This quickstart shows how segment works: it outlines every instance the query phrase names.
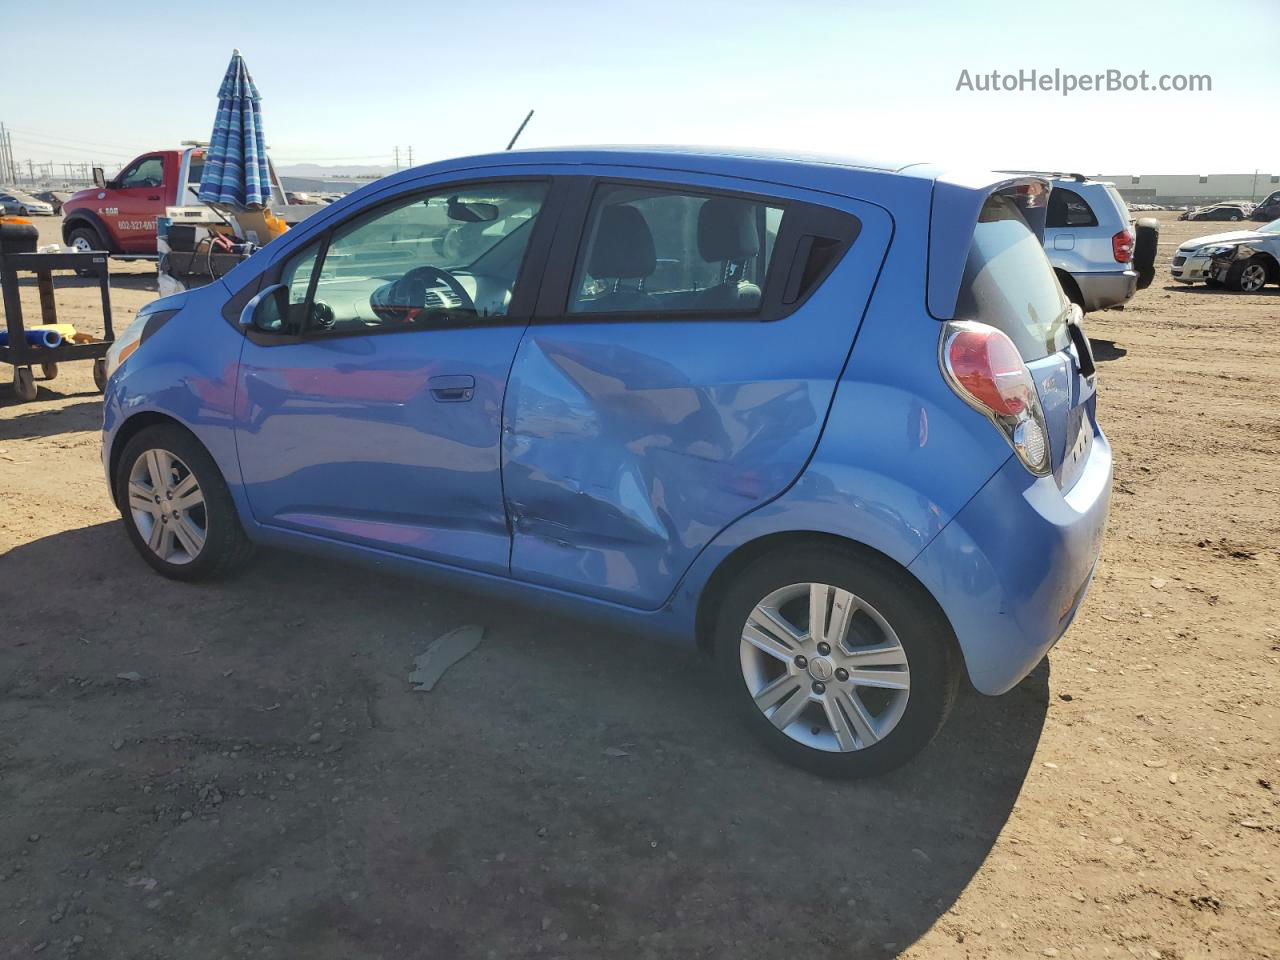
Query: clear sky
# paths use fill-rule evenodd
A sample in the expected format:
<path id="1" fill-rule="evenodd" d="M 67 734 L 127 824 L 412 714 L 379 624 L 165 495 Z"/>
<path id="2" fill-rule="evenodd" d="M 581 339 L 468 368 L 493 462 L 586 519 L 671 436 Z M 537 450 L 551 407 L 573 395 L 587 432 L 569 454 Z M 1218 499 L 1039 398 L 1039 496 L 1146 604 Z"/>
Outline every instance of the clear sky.
<path id="1" fill-rule="evenodd" d="M 448 3 L 397 0 L 117 4 L 108 2 L 0 0 L 0 119 L 11 128 L 18 161 L 99 161 L 111 169 L 141 151 L 210 135 L 218 85 L 234 46 L 240 48 L 261 92 L 268 143 L 276 163 L 390 163 L 394 146 L 413 147 L 415 163 L 502 148 L 529 107 L 538 111 L 519 144 L 678 143 L 745 145 L 1001 168 L 1050 168 L 1112 173 L 1280 172 L 1280 2 L 1276 0 L 1181 0 L 1054 3 L 887 0 L 877 3 L 656 0 L 630 3 L 496 0 Z M 1000 92 L 956 91 L 960 75 L 1034 69 L 1085 74 L 1108 70 L 1212 76 L 1212 92 Z"/>

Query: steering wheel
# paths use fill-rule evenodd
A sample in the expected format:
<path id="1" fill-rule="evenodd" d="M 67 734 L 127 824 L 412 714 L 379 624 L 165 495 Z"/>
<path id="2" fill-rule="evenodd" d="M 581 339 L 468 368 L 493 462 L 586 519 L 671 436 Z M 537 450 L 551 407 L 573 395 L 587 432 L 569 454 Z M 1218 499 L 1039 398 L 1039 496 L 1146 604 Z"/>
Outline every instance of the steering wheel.
<path id="1" fill-rule="evenodd" d="M 404 319 L 413 320 L 417 313 L 426 308 L 426 292 L 443 283 L 459 300 L 459 309 L 476 312 L 475 303 L 470 295 L 457 279 L 445 270 L 432 266 L 421 266 L 408 271 L 393 284 L 383 307 L 405 311 Z"/>

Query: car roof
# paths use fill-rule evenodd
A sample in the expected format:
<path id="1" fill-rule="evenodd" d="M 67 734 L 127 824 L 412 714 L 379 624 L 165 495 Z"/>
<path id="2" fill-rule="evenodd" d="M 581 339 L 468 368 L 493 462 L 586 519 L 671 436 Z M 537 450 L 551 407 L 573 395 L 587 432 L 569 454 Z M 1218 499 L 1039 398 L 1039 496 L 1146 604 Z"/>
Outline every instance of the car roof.
<path id="1" fill-rule="evenodd" d="M 932 181 L 949 171 L 945 168 L 924 162 L 888 161 L 858 157 L 736 147 L 655 145 L 592 145 L 521 149 L 455 158 L 396 173 L 380 182 L 390 185 L 428 173 L 446 172 L 484 166 L 547 165 L 602 165 L 625 166 L 730 176 L 812 187 L 829 176 L 875 179 L 886 178 Z M 954 182 L 978 186 L 999 178 L 986 171 L 971 171 L 960 176 Z"/>

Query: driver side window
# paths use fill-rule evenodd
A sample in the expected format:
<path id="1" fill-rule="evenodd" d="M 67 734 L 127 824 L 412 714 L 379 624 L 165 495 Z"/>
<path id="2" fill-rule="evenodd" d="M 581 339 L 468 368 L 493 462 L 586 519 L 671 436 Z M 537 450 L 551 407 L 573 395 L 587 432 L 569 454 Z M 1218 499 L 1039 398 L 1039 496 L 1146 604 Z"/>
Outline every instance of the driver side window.
<path id="1" fill-rule="evenodd" d="M 159 187 L 163 185 L 164 166 L 162 157 L 148 157 L 136 163 L 120 177 L 120 188 L 153 187 Z"/>
<path id="2" fill-rule="evenodd" d="M 508 312 L 533 227 L 548 189 L 546 182 L 503 182 L 451 188 L 398 200 L 356 218 L 335 230 L 321 256 L 306 327 L 308 333 L 348 333 L 389 329 L 420 329 L 504 317 Z M 315 266 L 306 269 L 300 264 L 292 278 L 281 278 L 290 288 L 290 302 L 306 294 L 306 281 Z"/>

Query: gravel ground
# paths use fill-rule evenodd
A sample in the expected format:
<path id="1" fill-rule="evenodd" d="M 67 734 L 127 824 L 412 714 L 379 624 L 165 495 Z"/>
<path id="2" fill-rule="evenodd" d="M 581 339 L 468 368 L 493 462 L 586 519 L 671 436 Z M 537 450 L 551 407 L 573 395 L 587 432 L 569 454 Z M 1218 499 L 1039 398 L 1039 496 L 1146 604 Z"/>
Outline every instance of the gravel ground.
<path id="1" fill-rule="evenodd" d="M 1250 297 L 1165 285 L 1175 242 L 1218 229 L 1165 218 L 1158 280 L 1127 307 L 1087 318 L 1101 364 L 1100 415 L 1118 456 L 1112 518 L 1097 581 L 1073 629 L 1028 679 L 999 700 L 964 693 L 942 737 L 911 766 L 870 783 L 826 783 L 780 766 L 732 723 L 697 655 L 364 569 L 269 552 L 242 578 L 210 587 L 160 580 L 134 555 L 106 498 L 98 457 L 99 403 L 86 364 L 70 364 L 27 405 L 0 386 L 0 598 L 7 622 L 0 664 L 0 956 L 393 958 L 787 956 L 1246 958 L 1280 956 L 1280 690 L 1280 346 L 1280 287 Z M 483 624 L 486 638 L 428 694 L 409 689 L 413 658 L 443 631 Z M 112 287 L 119 321 L 155 295 L 154 273 L 144 266 L 118 266 Z M 63 318 L 92 329 L 96 288 L 70 278 L 59 284 Z"/>

